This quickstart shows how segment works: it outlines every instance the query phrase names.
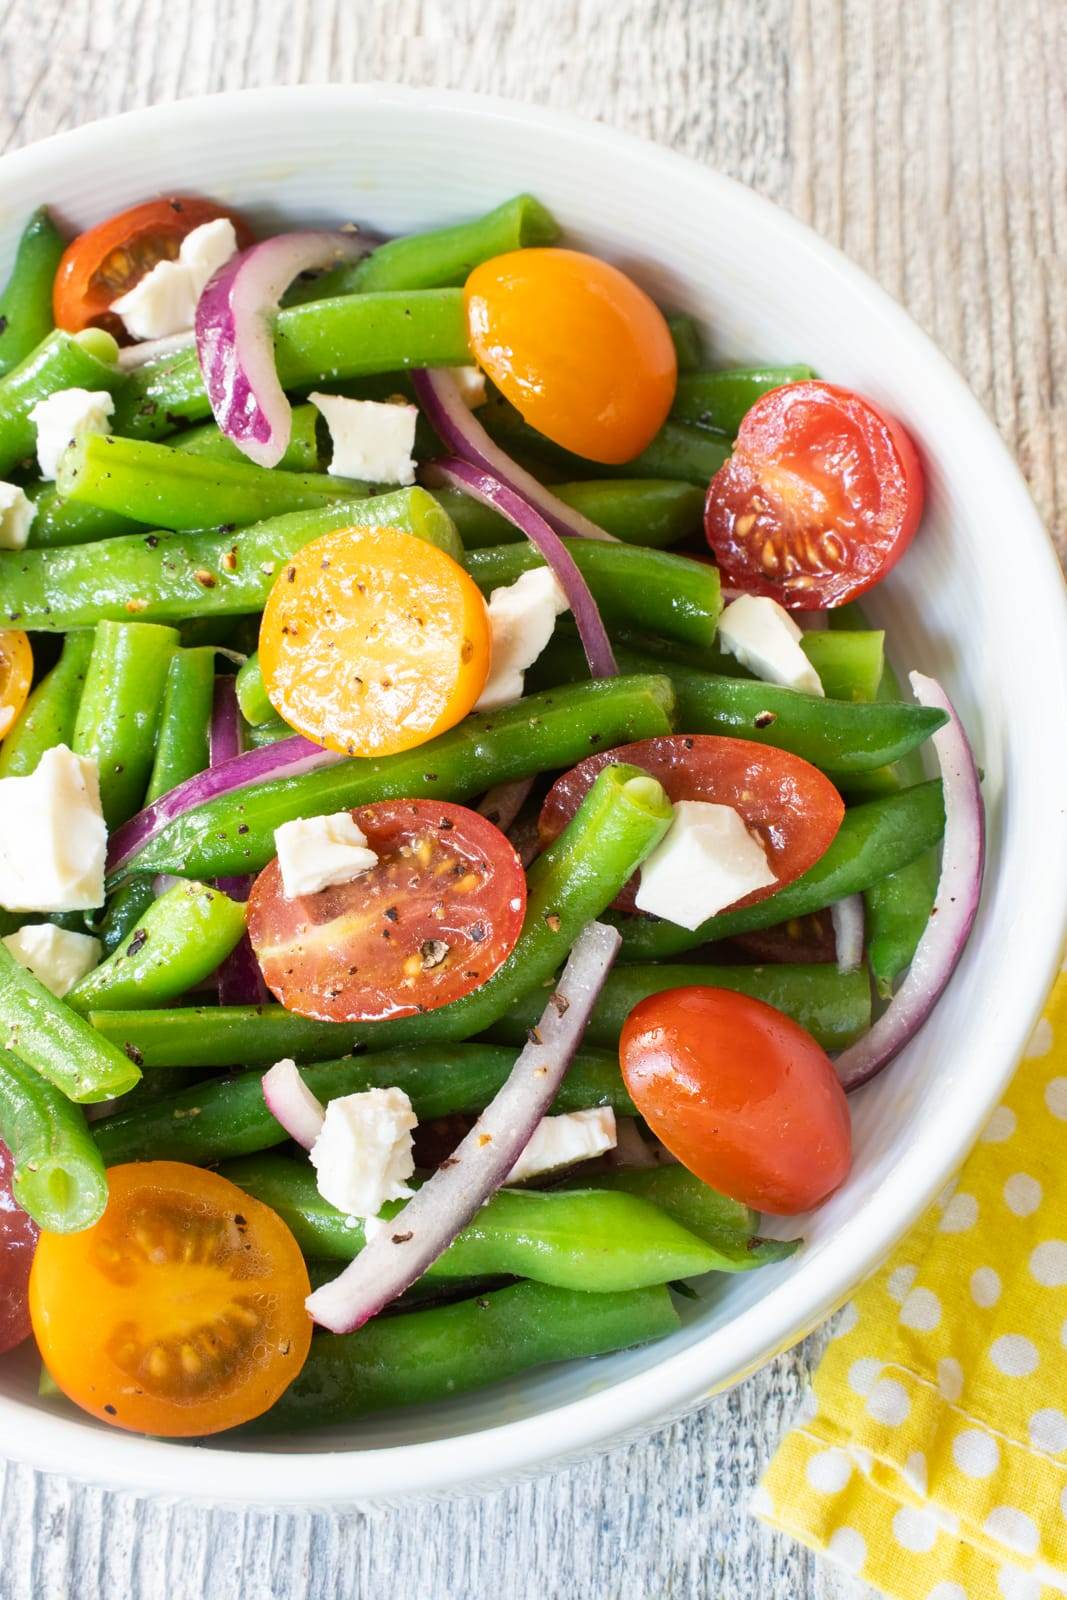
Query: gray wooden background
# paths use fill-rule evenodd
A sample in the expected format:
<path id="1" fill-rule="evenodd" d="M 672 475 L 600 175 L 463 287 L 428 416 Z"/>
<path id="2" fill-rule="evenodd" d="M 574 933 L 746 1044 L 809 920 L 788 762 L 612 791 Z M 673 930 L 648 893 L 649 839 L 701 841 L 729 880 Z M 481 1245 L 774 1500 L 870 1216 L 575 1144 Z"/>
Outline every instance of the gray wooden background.
<path id="1" fill-rule="evenodd" d="M 896 294 L 964 372 L 1018 457 L 1042 514 L 1067 554 L 1064 267 L 1067 250 L 1066 0 L 0 0 L 0 150 L 103 115 L 187 94 L 256 84 L 381 79 L 483 90 L 573 109 L 653 138 L 742 179 L 813 224 Z M 205 1512 L 72 1485 L 0 1463 L 0 1600 L 332 1600 L 352 1596 L 394 1600 L 857 1600 L 872 1593 L 749 1520 L 744 1503 L 823 1346 L 818 1335 L 685 1423 L 601 1460 L 482 1498 L 360 1514 L 302 1516 Z"/>

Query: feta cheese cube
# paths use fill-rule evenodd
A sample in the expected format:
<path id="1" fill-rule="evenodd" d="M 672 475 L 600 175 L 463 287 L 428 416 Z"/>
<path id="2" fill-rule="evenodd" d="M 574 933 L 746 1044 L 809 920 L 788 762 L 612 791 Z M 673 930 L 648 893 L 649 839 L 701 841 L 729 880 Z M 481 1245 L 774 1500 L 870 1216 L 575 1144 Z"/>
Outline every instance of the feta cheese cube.
<path id="1" fill-rule="evenodd" d="M 568 609 L 568 603 L 563 590 L 551 569 L 545 565 L 523 573 L 513 584 L 492 590 L 488 610 L 491 632 L 491 663 L 489 676 L 475 707 L 479 710 L 490 710 L 521 698 L 524 686 L 524 673 L 537 659 L 549 642 L 558 616 Z"/>
<path id="2" fill-rule="evenodd" d="M 723 649 L 733 654 L 746 669 L 762 680 L 821 697 L 824 693 L 819 676 L 800 647 L 802 632 L 788 612 L 770 597 L 741 595 L 725 608 L 719 620 L 718 639 Z"/>
<path id="3" fill-rule="evenodd" d="M 289 899 L 315 893 L 327 887 L 347 883 L 377 864 L 378 856 L 367 845 L 366 837 L 347 811 L 334 814 L 290 821 L 275 830 L 275 840 L 285 897 Z"/>
<path id="4" fill-rule="evenodd" d="M 700 801 L 679 801 L 674 804 L 674 819 L 665 837 L 641 866 L 639 889 L 635 898 L 636 907 L 693 931 L 709 918 L 751 892 L 777 882 L 762 844 L 752 835 L 738 812 L 730 806 Z"/>
<path id="5" fill-rule="evenodd" d="M 37 452 L 40 475 L 49 480 L 55 479 L 60 458 L 68 446 L 88 433 L 106 434 L 114 406 L 112 396 L 105 391 L 90 391 L 75 387 L 54 392 L 39 402 L 28 413 L 37 428 Z"/>
<path id="6" fill-rule="evenodd" d="M 487 402 L 486 375 L 477 367 L 472 365 L 446 369 L 457 384 L 463 402 L 469 409 L 474 410 Z"/>
<path id="7" fill-rule="evenodd" d="M 614 1111 L 609 1107 L 599 1107 L 572 1113 L 546 1116 L 540 1122 L 505 1181 L 515 1183 L 590 1159 L 616 1147 L 616 1125 Z"/>
<path id="8" fill-rule="evenodd" d="M 20 550 L 25 548 L 37 508 L 21 487 L 5 482 L 0 482 L 0 549 Z"/>
<path id="9" fill-rule="evenodd" d="M 400 1088 L 377 1088 L 332 1099 L 327 1104 L 322 1129 L 311 1150 L 310 1158 L 317 1171 L 317 1187 L 323 1198 L 349 1216 L 374 1217 L 386 1202 L 407 1197 L 413 1192 L 406 1181 L 414 1171 L 412 1130 L 418 1125 L 408 1095 Z"/>
<path id="10" fill-rule="evenodd" d="M 103 904 L 107 832 L 101 809 L 96 761 L 75 755 L 62 744 L 45 752 L 32 775 L 0 779 L 0 905 L 11 911 L 60 912 L 96 908 Z"/>
<path id="11" fill-rule="evenodd" d="M 136 339 L 159 339 L 191 329 L 194 325 L 197 302 L 208 281 L 237 251 L 237 243 L 233 222 L 223 216 L 192 230 L 182 241 L 177 259 L 159 261 L 127 292 L 112 302 L 111 309 L 121 316 L 128 332 Z"/>
<path id="12" fill-rule="evenodd" d="M 414 444 L 418 410 L 410 404 L 358 400 L 313 391 L 308 397 L 326 419 L 333 448 L 328 474 L 380 483 L 411 485 L 415 480 Z"/>
<path id="13" fill-rule="evenodd" d="M 63 998 L 77 982 L 99 963 L 102 955 L 102 946 L 98 940 L 88 935 L 62 929 L 50 923 L 25 926 L 1 940 L 20 965 L 27 969 L 56 997 Z"/>

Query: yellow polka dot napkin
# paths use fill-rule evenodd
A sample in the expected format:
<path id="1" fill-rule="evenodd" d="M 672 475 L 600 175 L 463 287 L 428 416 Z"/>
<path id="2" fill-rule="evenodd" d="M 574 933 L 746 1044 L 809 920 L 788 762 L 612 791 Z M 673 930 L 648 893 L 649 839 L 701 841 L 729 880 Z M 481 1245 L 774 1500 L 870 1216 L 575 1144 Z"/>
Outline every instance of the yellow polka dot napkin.
<path id="1" fill-rule="evenodd" d="M 1005 1101 L 997 1108 L 957 1181 L 845 1309 L 802 1414 L 781 1445 L 752 1501 L 755 1513 L 898 1600 L 1046 1600 L 1067 1595 L 1067 975 L 1061 975 Z"/>

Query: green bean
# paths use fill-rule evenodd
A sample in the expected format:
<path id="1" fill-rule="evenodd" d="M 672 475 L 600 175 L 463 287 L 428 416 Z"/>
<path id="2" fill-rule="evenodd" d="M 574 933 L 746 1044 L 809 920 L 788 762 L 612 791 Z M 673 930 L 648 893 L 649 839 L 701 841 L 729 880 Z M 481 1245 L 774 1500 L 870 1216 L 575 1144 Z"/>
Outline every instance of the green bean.
<path id="1" fill-rule="evenodd" d="M 616 538 L 630 544 L 661 548 L 673 545 L 699 531 L 702 524 L 704 490 L 696 485 L 669 479 L 599 479 L 553 484 L 551 492 Z M 496 511 L 458 490 L 443 488 L 434 490 L 435 497 L 454 519 L 465 549 L 522 542 L 523 534 Z"/>
<path id="2" fill-rule="evenodd" d="M 46 207 L 41 207 L 32 214 L 21 235 L 12 272 L 0 297 L 0 376 L 5 374 L 25 358 L 53 329 L 52 292 L 55 273 L 66 245 Z"/>
<path id="3" fill-rule="evenodd" d="M 460 559 L 463 551 L 450 519 L 426 490 L 411 488 L 309 511 L 289 513 L 233 532 L 190 534 L 142 533 L 109 540 L 106 561 L 92 546 L 0 553 L 0 602 L 10 620 L 25 628 L 48 632 L 63 631 L 109 619 L 173 622 L 257 613 L 263 609 L 277 572 L 300 548 L 326 532 L 355 523 L 365 527 L 392 526 L 424 539 Z"/>
<path id="4" fill-rule="evenodd" d="M 716 1249 L 645 1197 L 599 1187 L 550 1191 L 499 1189 L 426 1272 L 431 1278 L 514 1276 L 570 1288 L 609 1293 L 693 1277 L 719 1269 L 724 1259 Z M 311 1164 L 268 1154 L 231 1163 L 223 1169 L 225 1176 L 278 1213 L 289 1227 L 306 1257 L 351 1261 L 366 1244 L 363 1222 L 345 1215 L 320 1197 Z M 404 1202 L 390 1202 L 378 1213 L 384 1221 L 402 1218 Z"/>
<path id="5" fill-rule="evenodd" d="M 36 514 L 30 530 L 29 548 L 50 548 L 79 544 L 141 532 L 143 525 L 133 517 L 91 504 L 63 497 L 54 484 L 40 484 L 28 490 L 36 505 Z M 312 404 L 293 408 L 293 431 L 289 446 L 278 464 L 278 469 L 296 473 L 314 473 L 322 470 L 323 458 L 317 433 L 318 411 Z M 200 458 L 227 463 L 247 464 L 248 458 L 212 423 L 192 428 L 168 441 L 172 449 Z M 208 519 L 211 526 L 226 520 L 214 514 Z"/>
<path id="6" fill-rule="evenodd" d="M 715 916 L 692 933 L 667 921 L 634 917 L 622 921 L 624 959 L 635 961 L 656 960 L 740 933 L 770 926 L 820 910 L 851 893 L 860 892 L 938 843 L 944 829 L 944 812 L 940 781 L 932 780 L 884 798 L 850 807 L 833 842 L 820 860 L 796 881 L 759 903 Z"/>
<path id="7" fill-rule="evenodd" d="M 286 304 L 348 293 L 429 289 L 463 285 L 474 267 L 493 257 L 521 248 L 554 244 L 559 236 L 559 226 L 544 206 L 532 196 L 524 193 L 471 221 L 389 240 L 358 262 L 341 266 L 297 286 L 297 292 L 288 294 Z"/>
<path id="8" fill-rule="evenodd" d="M 685 313 L 669 314 L 666 319 L 675 349 L 679 374 L 694 372 L 700 368 L 703 357 L 703 342 L 699 325 L 693 317 Z"/>
<path id="9" fill-rule="evenodd" d="M 884 632 L 880 630 L 860 630 L 836 631 L 825 630 L 806 632 L 801 642 L 803 651 L 818 674 L 826 696 L 839 700 L 869 702 L 876 701 L 884 667 Z"/>
<path id="10" fill-rule="evenodd" d="M 0 746 L 0 778 L 26 776 L 34 771 L 43 753 L 58 744 L 70 745 L 73 739 L 79 703 L 93 647 L 93 633 L 88 630 L 68 634 L 64 639 L 59 661 L 33 691 L 21 716 Z"/>
<path id="11" fill-rule="evenodd" d="M 719 572 L 713 566 L 667 552 L 588 539 L 564 539 L 564 543 L 587 581 L 607 626 L 642 626 L 666 637 L 693 645 L 711 645 L 722 605 Z M 544 559 L 529 541 L 470 551 L 465 557 L 466 568 L 484 593 L 514 582 L 522 573 L 544 565 Z"/>
<path id="12" fill-rule="evenodd" d="M 670 1164 L 648 1169 L 618 1169 L 571 1182 L 585 1182 L 597 1189 L 626 1192 L 651 1202 L 715 1248 L 720 1257 L 719 1271 L 744 1271 L 788 1258 L 799 1247 L 800 1240 L 780 1241 L 756 1236 L 757 1215 L 748 1208 L 714 1190 L 681 1165 Z"/>
<path id="13" fill-rule="evenodd" d="M 8 1051 L 0 1047 L 0 1135 L 13 1157 L 12 1191 L 17 1202 L 41 1228 L 60 1233 L 79 1231 L 95 1223 L 105 1210 L 109 1190 L 102 1159 L 88 1132 L 83 1112 L 60 1091 Z"/>
<path id="14" fill-rule="evenodd" d="M 279 717 L 272 715 L 268 720 L 251 726 L 247 731 L 248 748 L 258 748 L 275 743 L 282 739 L 292 736 L 294 729 Z"/>
<path id="15" fill-rule="evenodd" d="M 288 1135 L 267 1108 L 262 1089 L 262 1068 L 184 1088 L 180 1084 L 165 1090 L 180 1068 L 152 1073 L 151 1077 L 164 1085 L 164 1094 L 151 1105 L 131 1107 L 124 1103 L 110 1116 L 94 1124 L 94 1135 L 107 1165 L 153 1157 L 187 1161 L 199 1165 L 267 1150 L 285 1142 Z M 319 1062 L 301 1071 L 308 1088 L 322 1101 L 374 1088 L 400 1087 L 408 1094 L 420 1123 L 455 1114 L 479 1114 L 503 1085 L 515 1064 L 516 1051 L 511 1045 L 455 1044 L 414 1046 Z M 610 1104 L 620 1114 L 634 1115 L 634 1107 L 622 1084 L 616 1051 L 581 1051 L 574 1060 L 552 1107 L 554 1113 Z M 177 1025 L 186 1033 L 213 1044 L 215 1009 L 224 1030 L 234 1030 L 233 1011 L 244 1012 L 243 1030 L 251 1034 L 257 1019 L 248 1015 L 254 1008 L 201 1008 Z M 286 1055 L 287 1047 L 281 1040 L 289 1014 L 272 1006 L 261 1015 L 265 1033 L 280 1049 L 263 1057 L 262 1065 Z M 343 1025 L 319 1024 L 328 1049 L 343 1048 Z M 155 1012 L 132 1018 L 135 1033 L 142 1019 L 151 1035 L 159 1032 Z M 299 1029 L 294 1029 L 294 1049 L 303 1054 Z M 257 1038 L 254 1051 L 264 1050 Z"/>
<path id="16" fill-rule="evenodd" d="M 117 355 L 117 345 L 110 335 L 98 329 L 89 329 L 74 335 L 59 331 L 51 332 L 16 366 L 0 379 L 0 478 L 19 463 L 36 455 L 37 428 L 29 413 L 39 401 L 60 390 L 75 387 L 117 394 L 127 380 L 112 363 Z"/>
<path id="17" fill-rule="evenodd" d="M 141 1073 L 132 1060 L 41 984 L 29 971 L 20 966 L 6 947 L 0 943 L 0 1038 L 5 1046 L 26 1065 L 34 1069 L 70 1099 L 79 1103 L 97 1102 L 122 1095 L 139 1081 Z"/>
<path id="18" fill-rule="evenodd" d="M 675 479 L 705 486 L 730 454 L 727 442 L 706 430 L 670 418 L 645 450 L 631 460 L 618 466 L 593 463 L 558 446 L 524 422 L 518 412 L 505 401 L 494 399 L 479 409 L 478 417 L 492 437 L 510 452 L 547 463 L 569 477 L 656 478 Z"/>
<path id="19" fill-rule="evenodd" d="M 668 1290 L 661 1286 L 623 1292 L 598 1294 L 526 1282 L 458 1303 L 376 1319 L 352 1335 L 319 1335 L 300 1374 L 274 1407 L 251 1426 L 258 1433 L 282 1432 L 341 1422 L 398 1406 L 445 1400 L 548 1363 L 607 1353 L 666 1336 L 680 1325 Z"/>
<path id="20" fill-rule="evenodd" d="M 80 1013 L 148 1008 L 172 1001 L 211 975 L 234 948 L 245 931 L 246 905 L 203 883 L 184 880 L 163 893 L 146 910 L 127 939 L 105 961 L 80 979 L 66 995 L 67 1004 Z"/>
<path id="21" fill-rule="evenodd" d="M 365 294 L 328 298 L 279 312 L 274 325 L 275 358 L 279 379 L 286 390 L 409 368 L 464 365 L 470 361 L 462 290 L 454 288 Z M 114 419 L 116 433 L 157 439 L 173 431 L 180 421 L 205 419 L 211 412 L 195 349 L 186 349 L 132 372 L 117 403 Z"/>
<path id="22" fill-rule="evenodd" d="M 212 713 L 216 653 L 213 647 L 186 649 L 178 647 L 170 660 L 163 692 L 153 764 L 143 803 L 147 806 L 161 795 L 204 770 L 209 764 L 209 729 Z"/>
<path id="23" fill-rule="evenodd" d="M 77 716 L 72 747 L 76 753 L 98 761 L 101 803 L 108 829 L 114 829 L 134 814 L 141 805 L 152 768 L 156 732 L 169 664 L 179 641 L 175 630 L 147 623 L 105 621 L 98 624 Z"/>
<path id="24" fill-rule="evenodd" d="M 724 988 L 759 999 L 792 1017 L 830 1051 L 844 1048 L 869 1029 L 871 1004 L 869 984 L 864 971 L 841 975 L 832 963 L 722 966 L 653 963 L 617 966 L 608 977 L 595 1006 L 583 1039 L 591 1046 L 605 1048 L 616 1045 L 625 1020 L 636 1004 L 647 996 L 680 986 L 707 986 Z M 490 1039 L 519 1044 L 544 1010 L 548 991 L 543 987 L 534 987 L 513 1003 L 506 1013 L 486 1031 Z"/>
<path id="25" fill-rule="evenodd" d="M 731 438 L 735 436 L 746 413 L 762 394 L 780 386 L 814 377 L 812 368 L 802 365 L 740 368 L 719 371 L 686 373 L 679 377 L 671 415 L 685 422 L 714 430 Z"/>
<path id="26" fill-rule="evenodd" d="M 236 690 L 239 709 L 244 720 L 252 725 L 268 722 L 276 715 L 264 688 L 261 670 L 257 653 L 248 657 L 239 670 L 236 677 Z"/>
<path id="27" fill-rule="evenodd" d="M 878 993 L 882 999 L 890 999 L 897 980 L 910 964 L 933 911 L 940 874 L 940 864 L 937 850 L 929 850 L 869 886 L 865 892 L 866 929 L 868 964 Z M 921 782 L 924 771 L 921 752 L 917 750 L 903 756 L 886 775 L 896 784 Z M 886 661 L 879 689 L 879 698 L 900 698 L 901 688 L 892 666 Z"/>
<path id="28" fill-rule="evenodd" d="M 243 526 L 294 511 L 315 510 L 327 504 L 356 500 L 369 494 L 368 484 L 317 472 L 305 473 L 268 469 L 247 460 L 235 462 L 175 449 L 165 444 L 110 435 L 88 434 L 73 443 L 61 457 L 55 486 L 68 503 L 91 505 L 151 527 L 163 527 L 179 531 L 211 527 Z"/>
<path id="29" fill-rule="evenodd" d="M 667 679 L 651 676 L 608 679 L 558 692 L 528 696 L 510 706 L 466 718 L 454 728 L 414 750 L 378 759 L 354 759 L 296 777 L 275 779 L 212 800 L 166 825 L 122 871 L 190 873 L 205 879 L 258 872 L 275 855 L 274 832 L 283 822 L 337 811 L 390 798 L 446 795 L 452 801 L 464 801 L 498 784 L 572 764 L 591 751 L 669 731 L 673 702 Z"/>
<path id="30" fill-rule="evenodd" d="M 647 642 L 642 650 L 616 643 L 615 656 L 622 671 L 630 673 L 660 671 L 668 673 L 677 696 L 676 726 L 688 734 L 722 734 L 771 745 L 802 757 L 840 781 L 847 775 L 877 770 L 917 746 L 944 724 L 944 714 L 910 703 L 866 704 L 821 698 L 753 680 L 724 676 L 675 664 L 671 651 Z M 528 685 L 540 688 L 551 682 L 570 682 L 587 675 L 584 654 L 576 639 L 557 636 L 528 676 Z"/>
<path id="31" fill-rule="evenodd" d="M 104 956 L 110 956 L 134 929 L 144 913 L 156 898 L 152 876 L 134 876 L 127 880 L 110 896 L 102 919 L 93 932 L 102 944 Z"/>

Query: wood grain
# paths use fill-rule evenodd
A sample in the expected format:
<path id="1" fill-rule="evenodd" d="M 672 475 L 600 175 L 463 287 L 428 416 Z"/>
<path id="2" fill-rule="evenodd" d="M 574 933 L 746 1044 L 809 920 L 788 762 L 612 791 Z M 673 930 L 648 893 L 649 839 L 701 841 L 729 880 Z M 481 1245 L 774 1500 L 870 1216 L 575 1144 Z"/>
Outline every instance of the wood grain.
<path id="1" fill-rule="evenodd" d="M 277 82 L 384 79 L 486 90 L 577 110 L 672 145 L 749 183 L 811 223 L 883 282 L 958 364 L 1017 454 L 1041 512 L 1067 554 L 1064 269 L 1067 246 L 1067 138 L 1063 102 L 1067 7 L 1059 0 L 551 0 L 0 0 L 0 148 L 12 148 L 98 116 L 190 93 Z M 482 1498 L 346 1515 L 245 1515 L 148 1502 L 0 1465 L 0 1600 L 219 1600 L 324 1600 L 401 1595 L 420 1600 L 846 1600 L 872 1593 L 752 1522 L 744 1506 L 764 1460 L 795 1407 L 825 1340 L 824 1331 L 691 1419 L 608 1457 Z"/>

